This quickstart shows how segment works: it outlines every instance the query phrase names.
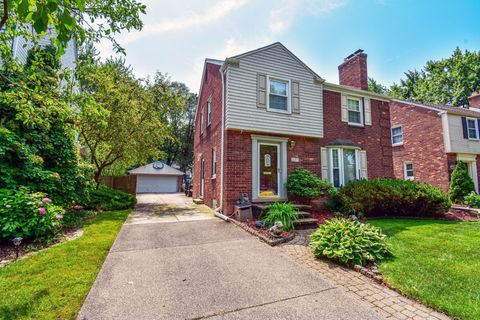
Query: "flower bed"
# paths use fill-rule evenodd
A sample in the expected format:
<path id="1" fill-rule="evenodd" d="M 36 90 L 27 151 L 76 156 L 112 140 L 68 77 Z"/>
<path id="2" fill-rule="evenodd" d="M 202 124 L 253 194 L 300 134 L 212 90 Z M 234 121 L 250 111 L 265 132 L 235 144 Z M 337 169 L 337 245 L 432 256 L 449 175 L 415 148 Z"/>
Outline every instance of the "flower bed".
<path id="1" fill-rule="evenodd" d="M 295 232 L 283 232 L 279 238 L 274 237 L 269 234 L 268 228 L 260 228 L 256 227 L 257 220 L 250 220 L 245 222 L 241 222 L 234 219 L 230 219 L 230 221 L 243 229 L 253 235 L 256 236 L 271 246 L 273 246 L 290 241 L 295 237 Z"/>

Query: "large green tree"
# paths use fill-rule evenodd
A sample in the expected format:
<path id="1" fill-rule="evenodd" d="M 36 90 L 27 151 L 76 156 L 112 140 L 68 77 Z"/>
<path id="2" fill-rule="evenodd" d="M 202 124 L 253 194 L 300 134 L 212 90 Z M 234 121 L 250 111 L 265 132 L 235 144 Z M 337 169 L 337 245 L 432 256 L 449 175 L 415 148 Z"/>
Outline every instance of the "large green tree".
<path id="1" fill-rule="evenodd" d="M 198 98 L 196 94 L 190 92 L 188 88 L 185 84 L 177 82 L 172 82 L 164 75 L 157 72 L 153 82 L 150 87 L 150 91 L 154 97 L 156 105 L 161 106 L 162 112 L 160 116 L 163 123 L 165 123 L 169 134 L 167 135 L 165 140 L 158 146 L 164 153 L 164 160 L 168 165 L 177 164 L 183 172 L 192 169 L 193 159 L 193 127 L 194 113 Z"/>
<path id="2" fill-rule="evenodd" d="M 167 132 L 161 118 L 162 106 L 157 103 L 148 89 L 148 84 L 135 77 L 131 69 L 125 65 L 124 59 L 110 60 L 103 63 L 97 60 L 90 60 L 88 68 L 85 64 L 83 70 L 79 75 L 82 93 L 79 104 L 80 112 L 77 125 L 80 135 L 80 141 L 86 149 L 84 154 L 95 168 L 95 179 L 97 183 L 102 175 L 107 172 L 111 174 L 124 174 L 127 169 L 136 164 L 143 164 L 151 158 L 159 158 L 161 154 L 158 146 L 166 136 Z"/>
<path id="3" fill-rule="evenodd" d="M 391 94 L 395 97 L 402 99 L 458 106 L 468 105 L 468 97 L 475 91 L 480 90 L 480 52 L 462 51 L 457 47 L 450 57 L 436 61 L 428 61 L 426 65 L 420 70 L 407 71 L 405 74 L 405 79 L 401 79 L 399 84 L 392 85 L 391 90 Z"/>

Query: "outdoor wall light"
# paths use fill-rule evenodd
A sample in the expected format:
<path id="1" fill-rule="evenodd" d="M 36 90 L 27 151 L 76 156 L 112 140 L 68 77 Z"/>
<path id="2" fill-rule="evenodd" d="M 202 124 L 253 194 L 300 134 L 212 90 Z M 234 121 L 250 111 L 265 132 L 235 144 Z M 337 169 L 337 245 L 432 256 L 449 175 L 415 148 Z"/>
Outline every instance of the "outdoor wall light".
<path id="1" fill-rule="evenodd" d="M 288 144 L 290 150 L 294 148 L 296 144 L 296 141 L 292 140 L 290 140 L 289 139 Z"/>
<path id="2" fill-rule="evenodd" d="M 19 247 L 23 239 L 22 237 L 17 237 L 12 240 L 12 241 L 14 245 L 16 253 L 16 259 L 18 259 L 19 255 Z"/>

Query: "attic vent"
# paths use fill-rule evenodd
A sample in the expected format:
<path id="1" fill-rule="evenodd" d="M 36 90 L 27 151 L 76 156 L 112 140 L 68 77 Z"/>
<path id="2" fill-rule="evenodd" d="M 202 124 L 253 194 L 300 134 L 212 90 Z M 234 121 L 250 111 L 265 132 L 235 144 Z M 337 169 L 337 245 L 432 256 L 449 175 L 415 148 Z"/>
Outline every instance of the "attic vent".
<path id="1" fill-rule="evenodd" d="M 153 163 L 153 168 L 155 169 L 159 169 L 159 170 L 164 168 L 164 163 L 160 161 Z"/>

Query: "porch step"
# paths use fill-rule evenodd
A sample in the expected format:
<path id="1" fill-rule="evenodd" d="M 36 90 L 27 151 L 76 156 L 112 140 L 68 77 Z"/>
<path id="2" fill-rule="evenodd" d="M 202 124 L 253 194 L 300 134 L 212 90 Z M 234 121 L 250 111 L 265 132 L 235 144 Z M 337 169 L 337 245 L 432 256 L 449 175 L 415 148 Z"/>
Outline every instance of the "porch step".
<path id="1" fill-rule="evenodd" d="M 200 204 L 198 205 L 203 204 L 204 204 L 204 200 L 199 198 L 195 199 L 193 199 L 193 202 L 196 204 Z"/>
<path id="2" fill-rule="evenodd" d="M 300 218 L 302 219 L 295 220 L 293 223 L 296 230 L 310 229 L 314 229 L 318 227 L 318 222 L 316 219 L 310 218 Z"/>
<path id="3" fill-rule="evenodd" d="M 300 218 L 305 219 L 305 218 L 309 218 L 311 217 L 311 213 L 304 211 L 299 211 L 298 213 Z"/>
<path id="4" fill-rule="evenodd" d="M 252 203 L 252 208 L 260 210 L 260 211 L 264 209 L 268 206 L 272 204 L 273 203 L 254 203 L 253 205 Z M 311 206 L 309 205 L 297 204 L 293 204 L 294 207 L 300 211 L 306 211 L 311 210 Z"/>

